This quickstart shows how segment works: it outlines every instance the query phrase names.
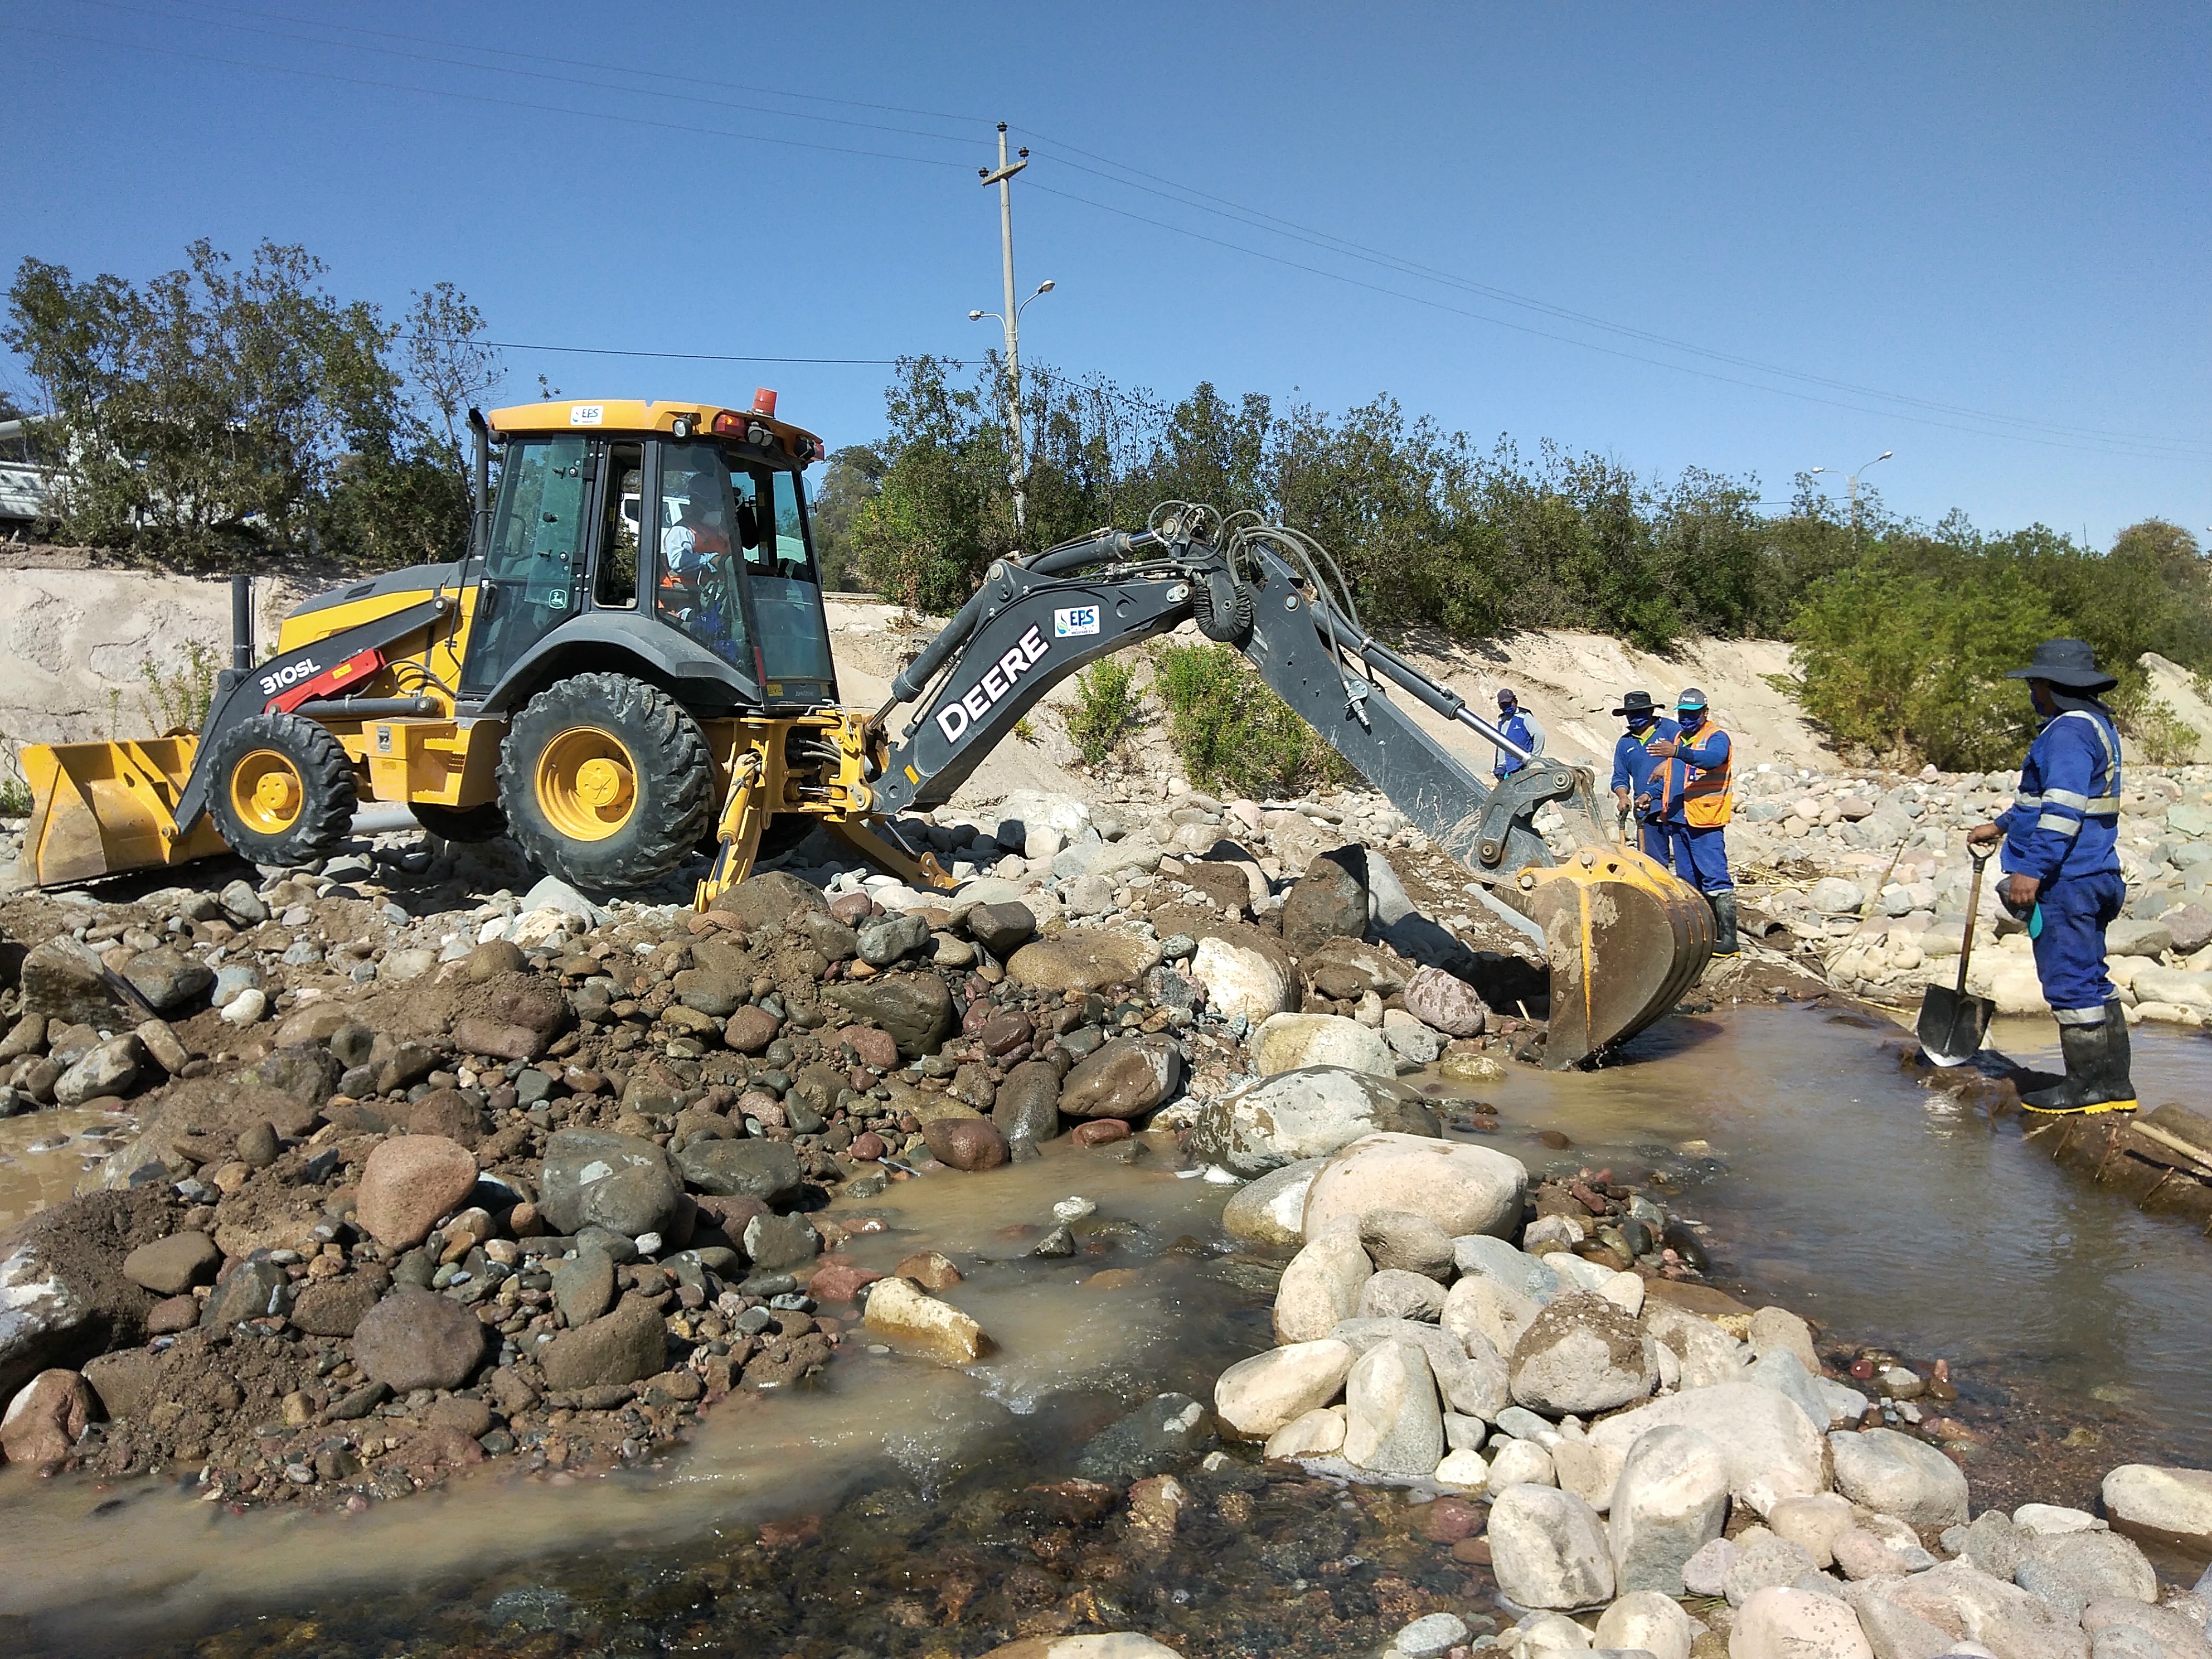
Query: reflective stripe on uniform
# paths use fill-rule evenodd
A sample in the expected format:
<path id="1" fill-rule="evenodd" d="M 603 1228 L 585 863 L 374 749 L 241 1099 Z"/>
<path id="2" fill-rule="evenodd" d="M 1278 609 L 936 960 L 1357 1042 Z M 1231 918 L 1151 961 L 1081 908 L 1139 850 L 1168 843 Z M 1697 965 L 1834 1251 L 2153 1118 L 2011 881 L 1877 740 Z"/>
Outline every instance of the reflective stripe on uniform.
<path id="1" fill-rule="evenodd" d="M 2051 813 L 2044 813 L 2037 818 L 2035 826 L 2038 830 L 2048 830 L 2065 837 L 2072 837 L 2079 833 L 2081 823 L 2079 820 L 2064 817 Z"/>
<path id="2" fill-rule="evenodd" d="M 2082 1009 L 2053 1009 L 2053 1017 L 2056 1022 L 2063 1025 L 2087 1026 L 2105 1024 L 2107 1016 L 2106 1008 L 2100 1005 Z"/>
<path id="3" fill-rule="evenodd" d="M 2113 736 L 2104 721 L 2085 709 L 2065 710 L 2058 718 L 2079 718 L 2090 723 L 2106 757 L 2104 781 L 2110 793 L 2100 798 L 2073 797 L 2067 792 L 2046 791 L 2046 797 L 2097 816 L 2117 816 L 2120 809 L 2119 793 L 2122 787 L 2120 757 L 2114 745 Z"/>

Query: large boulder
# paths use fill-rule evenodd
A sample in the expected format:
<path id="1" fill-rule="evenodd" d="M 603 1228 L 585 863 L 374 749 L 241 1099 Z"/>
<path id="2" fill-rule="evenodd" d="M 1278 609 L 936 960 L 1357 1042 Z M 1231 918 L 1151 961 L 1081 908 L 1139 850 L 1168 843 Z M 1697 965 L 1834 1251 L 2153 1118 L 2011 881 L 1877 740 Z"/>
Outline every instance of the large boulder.
<path id="1" fill-rule="evenodd" d="M 1671 1597 L 1684 1594 L 1683 1564 L 1720 1534 L 1727 1512 L 1730 1472 L 1726 1450 L 1709 1436 L 1692 1428 L 1663 1425 L 1650 1429 L 1630 1445 L 1612 1494 L 1608 1531 L 1618 1587 L 1624 1591 L 1655 1591 Z"/>
<path id="2" fill-rule="evenodd" d="M 1346 1320 L 1332 1328 L 1328 1335 L 1364 1355 L 1379 1343 L 1387 1341 L 1407 1343 L 1422 1351 L 1448 1410 L 1464 1417 L 1493 1422 L 1510 1404 L 1505 1361 L 1480 1336 L 1468 1342 L 1435 1325 L 1413 1320 L 1362 1316 Z"/>
<path id="3" fill-rule="evenodd" d="M 1478 1275 L 1466 1275 L 1456 1281 L 1447 1294 L 1440 1322 L 1466 1342 L 1479 1335 L 1501 1353 L 1511 1354 L 1543 1305 L 1504 1282 Z"/>
<path id="4" fill-rule="evenodd" d="M 205 994 L 214 984 L 216 973 L 204 963 L 167 945 L 137 955 L 123 969 L 124 977 L 156 1013 L 166 1014 L 182 1007 Z"/>
<path id="5" fill-rule="evenodd" d="M 141 1075 L 144 1048 L 135 1031 L 125 1031 L 95 1044 L 64 1070 L 54 1084 L 54 1103 L 61 1108 L 76 1108 L 99 1097 L 127 1095 Z"/>
<path id="6" fill-rule="evenodd" d="M 94 1396 L 84 1377 L 76 1371 L 58 1368 L 44 1370 L 12 1395 L 0 1420 L 0 1449 L 7 1463 L 49 1473 L 69 1461 L 78 1438 L 94 1415 Z"/>
<path id="7" fill-rule="evenodd" d="M 1410 1343 L 1389 1340 L 1371 1347 L 1352 1364 L 1346 1382 L 1346 1431 L 1342 1455 L 1356 1467 L 1387 1475 L 1421 1478 L 1431 1474 L 1444 1454 L 1442 1413 L 1434 1379 L 1422 1350 Z"/>
<path id="8" fill-rule="evenodd" d="M 1303 1218 L 1307 1191 L 1322 1163 L 1321 1158 L 1310 1158 L 1274 1169 L 1240 1188 L 1225 1204 L 1221 1219 L 1224 1229 L 1233 1239 L 1277 1248 L 1298 1244 L 1303 1239 Z"/>
<path id="9" fill-rule="evenodd" d="M 570 1236 L 589 1224 L 632 1237 L 671 1228 L 680 1212 L 682 1192 L 666 1152 L 649 1140 L 602 1130 L 557 1131 L 549 1140 L 540 1177 L 539 1212 L 558 1235 Z M 693 1143 L 687 1152 L 722 1146 L 747 1146 L 752 1144 L 715 1140 Z"/>
<path id="10" fill-rule="evenodd" d="M 1048 1061 L 1032 1060 L 1013 1066 L 996 1090 L 992 1108 L 992 1120 L 1009 1143 L 1018 1141 L 1042 1144 L 1059 1134 L 1059 1103 L 1062 1080 L 1057 1069 Z"/>
<path id="11" fill-rule="evenodd" d="M 1845 1601 L 1826 1595 L 1784 1587 L 1758 1589 L 1739 1608 L 1729 1640 L 1729 1659 L 1876 1659 L 1856 1613 Z"/>
<path id="12" fill-rule="evenodd" d="M 989 1340 L 977 1322 L 957 1306 L 929 1294 L 916 1281 L 902 1276 L 877 1280 L 869 1286 L 864 1323 L 871 1332 L 921 1349 L 941 1361 L 957 1365 L 974 1364 L 990 1348 Z"/>
<path id="13" fill-rule="evenodd" d="M 1626 1453 L 1646 1431 L 1666 1425 L 1698 1429 L 1727 1451 L 1730 1496 L 1763 1509 L 1781 1498 L 1816 1493 L 1827 1489 L 1827 1452 L 1823 1436 L 1798 1406 L 1779 1393 L 1749 1382 L 1734 1382 L 1704 1387 L 1692 1387 L 1596 1422 L 1589 1431 L 1590 1437 Z"/>
<path id="14" fill-rule="evenodd" d="M 1162 959 L 1158 944 L 1139 935 L 1100 927 L 1072 927 L 1052 938 L 1036 939 L 1016 951 L 1007 963 L 1009 979 L 1023 988 L 1062 994 L 1067 991 L 1101 992 L 1117 986 L 1134 986 Z"/>
<path id="15" fill-rule="evenodd" d="M 1506 1486 L 1493 1499 L 1487 1529 L 1494 1572 L 1501 1594 L 1521 1607 L 1566 1610 L 1609 1602 L 1614 1592 L 1614 1576 L 1603 1522 L 1583 1500 L 1554 1487 L 1522 1484 Z"/>
<path id="16" fill-rule="evenodd" d="M 1334 1066 L 1366 1073 L 1380 1078 L 1395 1078 L 1398 1073 L 1395 1054 L 1379 1031 L 1336 1015 L 1284 1012 L 1267 1017 L 1250 1040 L 1249 1049 L 1253 1063 L 1263 1077 L 1305 1067 Z"/>
<path id="17" fill-rule="evenodd" d="M 1923 1441 L 1893 1430 L 1876 1428 L 1857 1432 L 1841 1431 L 1829 1435 L 1837 1486 L 1852 1501 L 1919 1527 L 1938 1529 L 1966 1522 L 1969 1492 L 1964 1473 L 1942 1451 Z"/>
<path id="18" fill-rule="evenodd" d="M 449 1298 L 415 1286 L 401 1285 L 363 1316 L 353 1333 L 353 1357 L 366 1376 L 402 1395 L 418 1389 L 453 1389 L 461 1386 L 484 1360 L 489 1332 L 471 1310 Z"/>
<path id="19" fill-rule="evenodd" d="M 166 1297 L 185 1293 L 198 1285 L 211 1283 L 222 1261 L 222 1252 L 207 1233 L 185 1231 L 136 1248 L 123 1259 L 122 1272 L 126 1279 L 156 1295 Z"/>
<path id="20" fill-rule="evenodd" d="M 1314 858 L 1303 875 L 1285 896 L 1280 918 L 1285 945 L 1301 957 L 1335 938 L 1364 938 L 1370 921 L 1370 899 L 1363 872 L 1355 865 L 1364 864 L 1357 848 L 1340 853 L 1324 853 Z"/>
<path id="21" fill-rule="evenodd" d="M 2015 1569 L 2014 1583 L 2045 1601 L 2063 1620 L 2077 1622 L 2089 1602 L 2116 1598 L 2155 1603 L 2159 1594 L 2157 1574 L 2140 1548 L 2124 1535 L 2107 1530 L 2086 1530 L 2029 1539 L 2023 1548 L 2023 1559 Z"/>
<path id="22" fill-rule="evenodd" d="M 1322 1158 L 1370 1133 L 1395 1133 L 1434 1138 L 1441 1134 L 1434 1110 L 1410 1091 L 1364 1069 L 1327 1065 L 1297 1067 L 1259 1079 L 1206 1103 L 1188 1139 L 1192 1152 L 1250 1177 L 1291 1163 Z"/>
<path id="23" fill-rule="evenodd" d="M 1231 1432 L 1246 1439 L 1264 1440 L 1304 1413 L 1329 1405 L 1342 1389 L 1355 1358 L 1354 1350 L 1343 1341 L 1324 1339 L 1269 1349 L 1231 1365 L 1217 1377 L 1214 1394 L 1214 1413 Z"/>
<path id="24" fill-rule="evenodd" d="M 100 1030 L 131 1027 L 156 1012 L 126 981 L 106 969 L 94 949 L 72 938 L 50 939 L 27 951 L 19 969 L 23 1013 L 43 1016 L 47 1021 L 89 1025 Z"/>
<path id="25" fill-rule="evenodd" d="M 785 1201 L 798 1194 L 804 1178 L 796 1154 L 788 1144 L 763 1139 L 708 1139 L 690 1140 L 675 1160 L 685 1182 L 698 1191 L 716 1197 L 751 1197 L 769 1204 Z"/>
<path id="26" fill-rule="evenodd" d="M 1304 1226 L 1307 1238 L 1316 1237 L 1332 1219 L 1381 1209 L 1405 1210 L 1426 1216 L 1453 1237 L 1471 1233 L 1506 1234 L 1519 1224 L 1527 1185 L 1527 1171 L 1517 1159 L 1487 1147 L 1452 1143 L 1401 1133 L 1379 1133 L 1362 1137 L 1336 1152 L 1316 1176 L 1308 1195 Z"/>
<path id="27" fill-rule="evenodd" d="M 422 1243 L 441 1218 L 462 1207 L 477 1182 L 476 1156 L 453 1140 L 436 1134 L 408 1134 L 383 1141 L 372 1151 L 362 1171 L 356 1211 L 359 1224 L 378 1243 L 397 1251 Z"/>
<path id="28" fill-rule="evenodd" d="M 1986 1574 L 1965 1559 L 1956 1559 L 1921 1572 L 1869 1580 L 1853 1589 L 1869 1590 L 1944 1632 L 1951 1641 L 1972 1640 L 2002 1659 L 2088 1659 L 2089 1643 L 2076 1623 L 2062 1620 L 2031 1593 Z"/>
<path id="29" fill-rule="evenodd" d="M 1353 1227 L 1335 1228 L 1300 1249 L 1285 1268 L 1278 1284 L 1273 1317 L 1273 1330 L 1279 1342 L 1307 1342 L 1326 1337 L 1336 1324 L 1358 1314 L 1361 1293 L 1375 1270 Z"/>
<path id="30" fill-rule="evenodd" d="M 537 1351 L 548 1383 L 556 1389 L 570 1390 L 633 1382 L 659 1373 L 666 1365 L 665 1322 L 649 1302 L 641 1297 L 627 1297 L 610 1313 L 558 1335 Z"/>
<path id="31" fill-rule="evenodd" d="M 1062 1082 L 1058 1104 L 1060 1113 L 1075 1118 L 1115 1118 L 1127 1122 L 1143 1116 L 1172 1098 L 1182 1085 L 1183 1072 L 1181 1054 L 1170 1040 L 1161 1035 L 1131 1035 L 1113 1039 L 1077 1064 Z"/>
<path id="32" fill-rule="evenodd" d="M 915 1060 L 936 1052 L 955 1025 L 951 992 L 934 974 L 911 974 L 825 987 L 823 997 L 855 1018 L 872 1023 L 891 1035 L 902 1058 Z"/>
<path id="33" fill-rule="evenodd" d="M 796 915 L 805 911 L 828 914 L 829 902 L 818 889 L 786 872 L 774 872 L 750 876 L 716 901 L 714 908 L 732 916 L 745 933 L 757 933 L 769 927 L 790 927 Z"/>
<path id="34" fill-rule="evenodd" d="M 1427 1025 L 1455 1039 L 1480 1036 L 1487 1023 L 1488 1011 L 1479 994 L 1464 981 L 1441 969 L 1425 964 L 1414 969 L 1402 992 L 1406 1011 Z"/>
<path id="35" fill-rule="evenodd" d="M 2136 1535 L 2205 1555 L 2212 1555 L 2212 1470 L 2129 1463 L 2116 1468 L 2105 1477 L 2101 1491 L 2106 1511 L 2115 1527 Z"/>
<path id="36" fill-rule="evenodd" d="M 1672 1596 L 1655 1591 L 1621 1589 L 1621 1593 L 1596 1622 L 1594 1646 L 1615 1653 L 1636 1650 L 1651 1655 L 1653 1659 L 1689 1659 L 1693 1635 L 1690 1617 Z"/>
<path id="37" fill-rule="evenodd" d="M 1190 975 L 1206 988 L 1208 1008 L 1224 1018 L 1243 1018 L 1254 1026 L 1297 1006 L 1291 977 L 1269 955 L 1255 948 L 1211 935 L 1200 940 L 1190 964 Z"/>
<path id="38" fill-rule="evenodd" d="M 1510 1357 L 1511 1389 L 1516 1402 L 1553 1416 L 1588 1415 L 1619 1407 L 1649 1395 L 1656 1385 L 1656 1366 L 1640 1325 L 1611 1301 L 1590 1291 L 1576 1291 L 1561 1295 L 1540 1310 L 1516 1340 Z"/>

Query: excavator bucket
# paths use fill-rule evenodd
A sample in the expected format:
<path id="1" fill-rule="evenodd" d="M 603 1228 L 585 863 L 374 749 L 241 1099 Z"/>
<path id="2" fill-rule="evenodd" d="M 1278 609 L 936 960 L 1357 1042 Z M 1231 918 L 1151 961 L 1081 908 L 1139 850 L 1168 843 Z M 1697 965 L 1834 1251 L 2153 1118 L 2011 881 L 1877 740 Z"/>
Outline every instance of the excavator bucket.
<path id="1" fill-rule="evenodd" d="M 1499 894 L 1542 928 L 1551 982 L 1551 1009 L 1544 1063 L 1548 1069 L 1568 1069 L 1663 1017 L 1698 979 L 1711 957 L 1714 939 L 1712 912 L 1702 896 L 1642 854 L 1616 847 L 1609 850 L 1584 848 L 1558 866 L 1525 871 Z"/>
<path id="2" fill-rule="evenodd" d="M 191 771 L 197 740 L 187 733 L 143 740 L 26 746 L 20 760 L 33 802 L 22 848 L 25 867 L 39 886 L 63 885 L 131 870 L 172 866 L 228 850 L 210 818 L 204 816 L 189 835 L 176 835 L 174 808 Z"/>

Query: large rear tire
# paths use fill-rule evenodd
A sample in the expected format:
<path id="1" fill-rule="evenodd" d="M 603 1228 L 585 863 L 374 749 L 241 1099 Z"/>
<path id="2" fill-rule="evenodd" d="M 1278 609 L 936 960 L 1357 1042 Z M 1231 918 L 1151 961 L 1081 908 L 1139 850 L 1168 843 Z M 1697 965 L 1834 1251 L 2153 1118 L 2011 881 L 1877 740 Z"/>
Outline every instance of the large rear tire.
<path id="1" fill-rule="evenodd" d="M 473 844 L 489 842 L 507 834 L 508 828 L 506 814 L 495 800 L 462 809 L 430 803 L 410 803 L 410 811 L 426 831 L 449 842 Z"/>
<path id="2" fill-rule="evenodd" d="M 352 765 L 342 746 L 327 729 L 306 717 L 284 713 L 264 713 L 234 724 L 216 738 L 210 761 L 210 812 L 226 843 L 240 855 L 259 865 L 297 866 L 329 855 L 349 835 L 358 799 Z"/>
<path id="3" fill-rule="evenodd" d="M 498 787 L 510 834 L 538 865 L 582 890 L 610 893 L 650 885 L 678 866 L 708 827 L 714 808 L 711 768 L 705 738 L 696 721 L 665 692 L 626 675 L 589 672 L 562 681 L 540 692 L 513 719 L 501 746 Z"/>

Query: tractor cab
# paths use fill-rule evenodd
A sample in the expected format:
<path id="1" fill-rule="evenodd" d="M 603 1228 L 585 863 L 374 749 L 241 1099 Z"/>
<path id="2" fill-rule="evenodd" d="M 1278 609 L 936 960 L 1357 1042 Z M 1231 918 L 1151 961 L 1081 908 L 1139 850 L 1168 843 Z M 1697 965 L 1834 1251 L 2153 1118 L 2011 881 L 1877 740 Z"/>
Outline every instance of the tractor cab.
<path id="1" fill-rule="evenodd" d="M 668 679 L 686 685 L 688 704 L 741 710 L 820 706 L 836 702 L 836 684 L 802 480 L 803 468 L 821 453 L 817 438 L 774 418 L 775 393 L 763 391 L 750 410 L 637 401 L 545 402 L 493 411 L 485 433 L 499 456 L 497 483 L 474 584 L 468 642 L 458 689 L 464 708 L 501 713 L 566 669 L 566 659 L 621 642 L 659 661 Z"/>

